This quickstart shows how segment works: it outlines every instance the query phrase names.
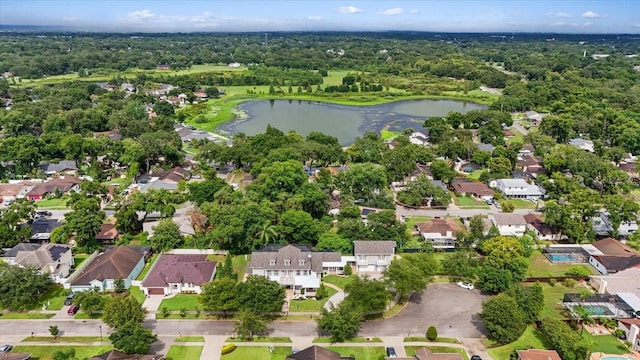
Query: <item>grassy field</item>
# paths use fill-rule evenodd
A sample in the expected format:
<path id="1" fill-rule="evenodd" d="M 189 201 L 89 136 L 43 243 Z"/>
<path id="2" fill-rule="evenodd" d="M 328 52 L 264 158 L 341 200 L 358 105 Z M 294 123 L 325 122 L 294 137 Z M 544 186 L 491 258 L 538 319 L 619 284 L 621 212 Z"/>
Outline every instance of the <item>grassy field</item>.
<path id="1" fill-rule="evenodd" d="M 70 290 L 65 289 L 61 286 L 55 286 L 50 292 L 43 297 L 43 302 L 48 302 L 47 310 L 60 310 L 64 305 L 64 301 L 69 293 L 70 295 Z"/>
<path id="2" fill-rule="evenodd" d="M 131 286 L 129 289 L 129 295 L 135 299 L 141 304 L 145 302 L 146 297 L 142 290 L 137 286 Z"/>
<path id="3" fill-rule="evenodd" d="M 204 346 L 179 346 L 173 345 L 175 346 L 171 346 L 167 354 L 166 358 L 185 360 L 199 360 Z"/>
<path id="4" fill-rule="evenodd" d="M 258 343 L 290 343 L 292 342 L 291 338 L 287 337 L 265 337 L 255 336 L 251 342 Z M 231 342 L 238 341 L 238 338 L 228 338 L 224 341 L 227 342 Z"/>
<path id="5" fill-rule="evenodd" d="M 392 140 L 402 134 L 399 132 L 391 131 L 386 129 L 382 129 L 380 132 L 380 135 L 383 140 L 388 141 Z"/>
<path id="6" fill-rule="evenodd" d="M 379 360 L 385 356 L 385 351 L 384 347 L 347 347 L 333 346 L 329 346 L 325 348 L 335 351 L 339 353 L 343 356 L 350 356 L 355 358 L 355 360 Z"/>
<path id="7" fill-rule="evenodd" d="M 508 138 L 506 141 L 507 144 L 516 143 L 516 142 L 522 144 L 524 143 L 524 135 L 518 131 L 512 128 L 511 131 L 514 135 L 514 137 Z"/>
<path id="8" fill-rule="evenodd" d="M 320 300 L 313 299 L 299 300 L 291 300 L 289 308 L 289 312 L 319 312 L 330 297 L 338 291 L 330 287 L 327 287 L 328 295 L 324 298 Z"/>
<path id="9" fill-rule="evenodd" d="M 202 310 L 202 305 L 200 305 L 199 300 L 199 296 L 197 295 L 178 294 L 176 296 L 162 300 L 159 309 L 166 307 L 171 311 L 178 311 L 184 308 L 188 311 L 192 311 L 196 310 L 196 307 L 200 307 Z"/>
<path id="10" fill-rule="evenodd" d="M 449 347 L 433 346 L 425 346 L 430 350 L 435 353 L 459 353 L 465 360 L 469 359 L 467 354 L 464 348 Z M 415 356 L 415 352 L 424 346 L 405 346 L 405 351 L 408 356 Z"/>
<path id="11" fill-rule="evenodd" d="M 335 275 L 328 275 L 323 277 L 322 281 L 332 284 L 342 289 L 344 289 L 346 285 L 353 281 L 352 277 L 341 276 Z"/>
<path id="12" fill-rule="evenodd" d="M 28 337 L 22 340 L 22 342 L 47 342 L 51 343 L 70 342 L 100 342 L 101 340 L 99 336 L 62 336 L 54 339 L 52 336 L 36 336 L 34 337 Z"/>
<path id="13" fill-rule="evenodd" d="M 74 265 L 76 268 L 89 257 L 89 254 L 78 254 L 74 255 Z"/>
<path id="14" fill-rule="evenodd" d="M 278 346 L 273 348 L 273 352 L 269 352 L 269 347 L 245 346 L 246 347 L 239 346 L 232 353 L 220 356 L 222 360 L 244 360 L 248 359 L 255 360 L 281 360 L 292 353 L 292 347 L 282 347 Z M 183 358 L 175 358 L 179 360 Z"/>
<path id="15" fill-rule="evenodd" d="M 423 222 L 427 222 L 431 220 L 431 217 L 427 216 L 413 216 L 405 218 L 405 222 L 406 226 L 409 231 L 413 231 L 416 230 L 416 224 L 419 223 Z"/>
<path id="16" fill-rule="evenodd" d="M 467 175 L 468 178 L 471 179 L 475 180 L 479 180 L 479 179 L 481 175 L 484 171 L 485 170 L 476 170 Z"/>
<path id="17" fill-rule="evenodd" d="M 545 306 L 541 314 L 541 318 L 549 317 L 552 318 L 561 319 L 565 318 L 564 313 L 565 313 L 565 309 L 562 304 L 562 300 L 565 293 L 572 292 L 577 292 L 579 289 L 572 288 L 568 288 L 564 286 L 560 283 L 556 283 L 555 286 L 552 286 L 547 283 L 541 283 L 543 290 L 544 298 L 545 302 Z"/>
<path id="18" fill-rule="evenodd" d="M 238 280 L 242 280 L 245 274 L 246 270 L 247 264 L 251 257 L 250 255 L 232 255 L 232 263 L 234 271 L 238 274 Z M 212 254 L 207 256 L 207 260 L 214 261 L 218 262 L 218 266 L 221 266 L 224 261 L 225 255 L 218 255 Z M 245 256 L 247 257 L 245 260 Z"/>
<path id="19" fill-rule="evenodd" d="M 512 353 L 517 349 L 548 349 L 549 345 L 543 335 L 533 328 L 534 327 L 529 326 L 520 338 L 514 342 L 498 347 L 488 349 L 487 351 L 494 360 L 509 360 Z"/>
<path id="20" fill-rule="evenodd" d="M 152 255 L 152 257 L 147 260 L 143 269 L 137 277 L 136 280 L 142 281 L 145 277 L 159 256 L 160 255 L 156 253 Z"/>
<path id="21" fill-rule="evenodd" d="M 528 200 L 518 199 L 510 199 L 507 201 L 509 201 L 513 204 L 516 209 L 534 209 L 536 208 L 536 204 Z"/>
<path id="22" fill-rule="evenodd" d="M 582 335 L 591 345 L 592 343 L 590 350 L 593 352 L 602 352 L 608 354 L 627 354 L 630 352 L 623 343 L 612 335 L 593 335 L 585 331 Z"/>
<path id="23" fill-rule="evenodd" d="M 489 209 L 490 207 L 483 201 L 477 200 L 473 198 L 469 197 L 459 197 L 454 195 L 453 197 L 454 203 L 458 206 L 463 208 L 478 209 Z"/>
<path id="24" fill-rule="evenodd" d="M 72 348 L 75 350 L 75 358 L 84 359 L 99 355 L 114 348 L 111 346 L 37 346 L 26 346 L 20 345 L 13 348 L 12 352 L 17 353 L 31 353 L 30 360 L 53 360 L 53 352 L 57 350 L 67 351 Z"/>
<path id="25" fill-rule="evenodd" d="M 66 209 L 67 207 L 67 202 L 69 199 L 65 197 L 61 198 L 55 198 L 42 200 L 35 203 L 39 210 L 40 209 Z"/>
<path id="26" fill-rule="evenodd" d="M 344 341 L 346 343 L 367 343 L 371 342 L 376 343 L 382 343 L 381 339 L 377 337 L 371 338 L 358 337 L 354 337 L 354 338 Z M 315 337 L 312 342 L 315 343 L 333 343 L 330 337 Z"/>
<path id="27" fill-rule="evenodd" d="M 28 319 L 33 320 L 48 319 L 52 318 L 55 314 L 32 313 L 1 313 L 0 316 L 0 320 Z"/>

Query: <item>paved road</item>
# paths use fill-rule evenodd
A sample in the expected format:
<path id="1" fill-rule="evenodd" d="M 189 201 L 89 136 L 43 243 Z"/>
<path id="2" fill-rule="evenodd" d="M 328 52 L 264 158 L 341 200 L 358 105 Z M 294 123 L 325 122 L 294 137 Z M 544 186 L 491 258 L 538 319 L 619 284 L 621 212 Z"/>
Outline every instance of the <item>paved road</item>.
<path id="1" fill-rule="evenodd" d="M 485 215 L 496 213 L 501 213 L 493 205 L 491 209 L 452 209 L 442 210 L 420 209 L 410 209 L 400 206 L 396 206 L 396 211 L 397 215 L 404 215 L 405 217 L 416 216 L 443 217 L 447 216 L 462 217 L 471 217 L 478 214 Z M 533 211 L 532 209 L 515 209 L 514 213 L 525 215 Z"/>
<path id="2" fill-rule="evenodd" d="M 514 121 L 511 127 L 525 136 L 527 135 L 529 131 L 520 124 L 519 122 L 515 121 Z"/>

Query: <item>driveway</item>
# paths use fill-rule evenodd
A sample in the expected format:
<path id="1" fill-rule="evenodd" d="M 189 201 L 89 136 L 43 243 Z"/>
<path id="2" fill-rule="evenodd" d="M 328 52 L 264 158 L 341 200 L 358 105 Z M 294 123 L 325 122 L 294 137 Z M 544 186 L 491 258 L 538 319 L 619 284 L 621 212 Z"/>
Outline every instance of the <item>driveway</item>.
<path id="1" fill-rule="evenodd" d="M 461 338 L 480 338 L 485 336 L 486 330 L 477 314 L 482 310 L 481 303 L 488 297 L 480 294 L 479 290 L 468 290 L 460 288 L 454 284 L 446 284 L 435 284 L 428 287 L 423 294 L 415 294 L 411 297 L 410 302 L 402 312 L 392 318 L 365 322 L 360 331 L 361 336 L 425 336 L 426 331 L 429 326 L 435 326 L 439 336 Z"/>

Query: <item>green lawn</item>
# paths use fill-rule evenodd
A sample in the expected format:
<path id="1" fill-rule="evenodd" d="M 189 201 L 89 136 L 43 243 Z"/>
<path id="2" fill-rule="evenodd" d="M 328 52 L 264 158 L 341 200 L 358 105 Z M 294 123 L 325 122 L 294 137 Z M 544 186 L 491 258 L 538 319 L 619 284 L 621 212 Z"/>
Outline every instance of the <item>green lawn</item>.
<path id="1" fill-rule="evenodd" d="M 479 179 L 481 175 L 484 171 L 485 170 L 478 170 L 471 172 L 467 177 L 470 179 L 476 180 L 480 180 Z"/>
<path id="2" fill-rule="evenodd" d="M 254 360 L 281 360 L 292 353 L 292 347 L 274 347 L 272 352 L 269 351 L 269 347 L 251 346 L 247 346 L 243 347 L 241 346 L 236 348 L 233 352 L 221 356 L 221 360 L 245 360 L 249 359 Z"/>
<path id="3" fill-rule="evenodd" d="M 331 346 L 326 347 L 326 348 L 340 353 L 343 356 L 350 356 L 355 358 L 355 360 L 378 360 L 385 356 L 385 351 L 384 347 L 349 347 Z"/>
<path id="4" fill-rule="evenodd" d="M 199 360 L 204 346 L 179 346 L 173 345 L 175 346 L 171 346 L 166 356 L 168 358 L 176 360 Z"/>
<path id="5" fill-rule="evenodd" d="M 477 200 L 473 198 L 469 197 L 459 197 L 454 195 L 453 197 L 455 205 L 465 208 L 466 208 L 489 209 L 490 207 L 483 201 Z"/>
<path id="6" fill-rule="evenodd" d="M 388 141 L 392 140 L 402 134 L 399 132 L 391 131 L 386 129 L 382 129 L 380 132 L 380 135 L 383 140 Z"/>
<path id="7" fill-rule="evenodd" d="M 250 255 L 229 255 L 232 256 L 232 263 L 234 271 L 238 274 L 238 279 L 241 280 L 243 279 L 246 271 L 247 264 L 251 257 Z M 218 267 L 222 265 L 224 261 L 225 255 L 211 254 L 207 256 L 207 260 L 214 261 L 218 262 Z M 247 259 L 244 257 L 247 256 Z"/>
<path id="8" fill-rule="evenodd" d="M 487 351 L 494 360 L 509 360 L 511 355 L 515 350 L 522 349 L 548 349 L 549 345 L 543 335 L 533 328 L 534 327 L 529 326 L 520 338 L 514 342 L 498 347 L 488 349 Z"/>
<path id="9" fill-rule="evenodd" d="M 258 343 L 290 343 L 292 342 L 291 338 L 287 337 L 265 337 L 255 336 L 251 342 Z M 239 339 L 237 338 L 230 338 L 232 337 L 225 339 L 225 342 L 229 342 L 233 343 L 235 341 L 239 341 Z"/>
<path id="10" fill-rule="evenodd" d="M 460 344 L 460 341 L 458 339 L 454 338 L 438 337 L 434 342 L 447 343 Z M 429 342 L 432 340 L 430 340 L 425 337 L 405 337 L 403 341 L 404 342 Z"/>
<path id="11" fill-rule="evenodd" d="M 47 310 L 60 310 L 64 305 L 64 301 L 69 294 L 71 290 L 65 289 L 61 286 L 55 286 L 51 291 L 43 296 L 43 302 L 48 302 Z"/>
<path id="12" fill-rule="evenodd" d="M 322 281 L 332 284 L 342 289 L 344 289 L 346 285 L 352 282 L 354 278 L 350 277 L 334 275 L 328 275 L 323 277 Z"/>
<path id="13" fill-rule="evenodd" d="M 460 353 L 464 360 L 468 360 L 468 356 L 464 348 L 447 347 L 437 346 L 425 346 L 429 349 L 434 353 Z M 415 356 L 415 352 L 424 346 L 405 346 L 405 351 L 408 356 Z"/>
<path id="14" fill-rule="evenodd" d="M 28 337 L 22 340 L 22 342 L 48 342 L 52 343 L 69 342 L 100 342 L 101 340 L 99 336 L 62 336 L 55 339 L 51 336 L 36 336 L 34 337 Z M 109 341 L 108 338 L 105 337 L 106 341 Z"/>
<path id="15" fill-rule="evenodd" d="M 405 222 L 406 226 L 409 231 L 415 231 L 417 227 L 415 227 L 417 223 L 426 222 L 430 221 L 432 217 L 426 216 L 413 216 L 405 218 Z"/>
<path id="16" fill-rule="evenodd" d="M 120 191 L 122 191 L 126 188 L 132 183 L 132 179 L 127 177 L 122 178 L 118 177 L 113 179 L 109 181 L 104 182 L 101 184 L 106 186 L 111 185 L 118 185 L 120 189 Z"/>
<path id="17" fill-rule="evenodd" d="M 53 352 L 57 350 L 67 351 L 71 348 L 75 349 L 75 357 L 79 359 L 84 359 L 102 354 L 112 349 L 112 346 L 35 346 L 28 346 L 18 345 L 20 346 L 15 346 L 12 352 L 17 353 L 31 353 L 30 360 L 52 360 Z"/>
<path id="18" fill-rule="evenodd" d="M 151 258 L 147 259 L 145 265 L 143 269 L 137 277 L 136 280 L 142 281 L 145 277 L 159 256 L 159 254 L 155 253 L 157 254 L 153 254 Z"/>
<path id="19" fill-rule="evenodd" d="M 29 320 L 38 319 L 48 319 L 52 318 L 55 314 L 32 313 L 1 313 L 0 316 L 0 320 L 26 319 L 31 319 Z"/>
<path id="20" fill-rule="evenodd" d="M 129 289 L 129 295 L 135 299 L 141 304 L 145 302 L 146 297 L 142 290 L 139 287 L 135 286 L 131 286 Z"/>
<path id="21" fill-rule="evenodd" d="M 64 198 L 59 198 L 47 199 L 35 202 L 36 206 L 40 209 L 66 209 L 67 207 L 67 201 L 70 200 L 66 197 L 62 197 Z"/>
<path id="22" fill-rule="evenodd" d="M 529 267 L 527 273 L 527 277 L 536 277 L 559 276 L 564 276 L 568 269 L 574 266 L 583 266 L 588 269 L 593 275 L 596 271 L 587 264 L 558 264 L 552 263 L 539 251 L 534 251 L 531 257 L 528 259 L 529 263 Z"/>
<path id="23" fill-rule="evenodd" d="M 313 299 L 299 300 L 291 300 L 289 308 L 289 312 L 319 312 L 330 297 L 338 291 L 330 287 L 327 287 L 328 292 L 328 296 L 320 300 Z"/>
<path id="24" fill-rule="evenodd" d="M 515 143 L 516 142 L 522 144 L 524 143 L 524 138 L 523 134 L 513 128 L 512 127 L 511 131 L 514 135 L 514 137 L 510 138 L 509 137 L 506 141 L 507 144 Z"/>
<path id="25" fill-rule="evenodd" d="M 517 209 L 535 209 L 536 207 L 536 203 L 534 203 L 528 200 L 518 199 L 508 199 L 514 206 Z"/>
<path id="26" fill-rule="evenodd" d="M 82 254 L 78 254 L 74 255 L 74 265 L 76 268 L 86 260 L 89 256 L 89 254 L 84 254 L 84 253 Z"/>
<path id="27" fill-rule="evenodd" d="M 629 352 L 623 343 L 612 335 L 593 335 L 586 331 L 582 333 L 582 337 L 589 340 L 588 341 L 592 344 L 591 348 L 591 352 L 602 352 L 606 354 L 628 354 Z"/>
<path id="28" fill-rule="evenodd" d="M 354 338 L 347 340 L 343 341 L 346 343 L 370 343 L 368 342 L 377 343 L 381 343 L 382 341 L 380 338 L 376 337 L 372 338 L 358 337 L 354 337 Z M 330 337 L 315 337 L 312 342 L 315 343 L 333 343 Z"/>
<path id="29" fill-rule="evenodd" d="M 555 286 L 552 286 L 547 283 L 541 283 L 543 290 L 544 298 L 545 302 L 545 306 L 541 314 L 541 318 L 550 317 L 550 318 L 563 319 L 565 318 L 564 314 L 566 310 L 565 309 L 562 304 L 562 301 L 565 293 L 572 292 L 576 292 L 576 289 L 564 287 L 561 283 L 556 283 Z"/>
<path id="30" fill-rule="evenodd" d="M 205 342 L 205 340 L 203 336 L 183 336 L 178 338 L 177 338 L 173 341 L 176 342 Z"/>
<path id="31" fill-rule="evenodd" d="M 162 301 L 158 309 L 162 309 L 164 307 L 171 311 L 178 311 L 184 308 L 188 311 L 195 311 L 198 306 L 201 310 L 202 308 L 199 302 L 199 295 L 178 294 L 176 296 L 162 300 Z"/>

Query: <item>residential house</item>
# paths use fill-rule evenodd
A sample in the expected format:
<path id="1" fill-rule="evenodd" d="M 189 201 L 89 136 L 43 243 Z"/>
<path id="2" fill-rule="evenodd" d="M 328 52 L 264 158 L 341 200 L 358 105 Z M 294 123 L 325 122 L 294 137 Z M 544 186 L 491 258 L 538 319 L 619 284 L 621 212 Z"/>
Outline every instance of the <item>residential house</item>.
<path id="1" fill-rule="evenodd" d="M 418 360 L 463 360 L 462 354 L 455 352 L 457 353 L 435 353 L 431 350 L 427 348 L 423 347 L 415 351 L 415 358 Z"/>
<path id="2" fill-rule="evenodd" d="M 202 130 L 197 129 L 191 126 L 187 126 L 180 124 L 174 125 L 174 130 L 178 133 L 183 143 L 189 142 L 193 140 L 203 140 L 218 141 L 220 140 L 218 136 L 212 133 Z"/>
<path id="3" fill-rule="evenodd" d="M 377 213 L 383 210 L 378 208 L 365 207 L 361 206 L 359 207 L 362 220 L 363 220 L 366 224 L 368 215 L 372 213 Z"/>
<path id="4" fill-rule="evenodd" d="M 491 182 L 492 187 L 499 189 L 503 195 L 507 198 L 532 199 L 538 199 L 542 196 L 542 192 L 540 190 L 536 185 L 527 183 L 524 179 L 499 179 Z"/>
<path id="5" fill-rule="evenodd" d="M 453 219 L 447 218 L 435 218 L 430 222 L 425 222 L 416 224 L 417 229 L 421 237 L 426 241 L 430 241 L 435 249 L 451 249 L 455 248 L 456 234 L 461 230 L 459 225 Z"/>
<path id="6" fill-rule="evenodd" d="M 35 218 L 29 226 L 30 226 L 32 234 L 29 241 L 36 242 L 47 242 L 50 240 L 51 234 L 54 229 L 63 225 L 58 219 Z M 26 224 L 23 226 L 27 226 Z"/>
<path id="7" fill-rule="evenodd" d="M 47 195 L 54 194 L 58 192 L 62 194 L 68 194 L 72 191 L 75 192 L 79 191 L 79 185 L 82 181 L 81 179 L 71 176 L 62 177 L 51 179 L 45 182 L 36 184 L 26 195 L 27 199 L 34 201 L 43 200 Z"/>
<path id="8" fill-rule="evenodd" d="M 597 235 L 603 237 L 607 237 L 613 234 L 615 229 L 614 230 L 613 225 L 610 220 L 610 216 L 609 212 L 601 210 L 598 215 L 592 218 L 592 226 Z M 633 220 L 634 221 L 627 221 L 621 222 L 617 230 L 617 234 L 622 237 L 626 238 L 634 233 L 638 230 L 638 225 L 637 221 Z"/>
<path id="9" fill-rule="evenodd" d="M 640 279 L 640 264 L 636 265 L 620 271 L 606 275 L 590 276 L 590 284 L 597 292 L 601 294 L 605 293 L 609 294 L 626 293 L 632 293 L 639 297 L 640 297 L 640 287 L 637 280 Z"/>
<path id="10" fill-rule="evenodd" d="M 355 360 L 355 357 L 343 357 L 337 352 L 323 348 L 317 345 L 314 345 L 307 348 L 287 356 L 284 360 Z"/>
<path id="11" fill-rule="evenodd" d="M 491 144 L 485 143 L 479 143 L 478 142 L 477 147 L 480 151 L 485 151 L 491 153 L 495 150 L 495 146 Z"/>
<path id="12" fill-rule="evenodd" d="M 72 254 L 70 245 L 56 244 L 49 243 L 40 246 L 34 250 L 30 250 L 18 251 L 14 260 L 10 263 L 23 267 L 31 266 L 37 268 L 43 274 L 49 274 L 55 283 L 62 283 L 69 276 L 71 268 L 74 266 L 74 260 Z"/>
<path id="13" fill-rule="evenodd" d="M 162 295 L 166 296 L 171 294 L 188 293 L 202 294 L 201 286 L 205 283 L 212 281 L 216 272 L 216 261 L 207 261 L 207 255 L 191 254 L 187 255 L 167 254 L 162 254 L 157 260 L 143 281 L 141 288 L 146 295 Z"/>
<path id="14" fill-rule="evenodd" d="M 397 245 L 395 241 L 354 241 L 354 253 L 356 264 L 355 272 L 376 272 L 378 273 L 385 269 L 390 264 L 394 257 L 395 249 Z"/>
<path id="15" fill-rule="evenodd" d="M 410 134 L 409 139 L 410 143 L 415 144 L 421 146 L 429 145 L 429 137 L 422 132 L 412 132 L 414 133 Z"/>
<path id="16" fill-rule="evenodd" d="M 44 171 L 46 175 L 50 176 L 69 175 L 75 176 L 79 172 L 75 161 L 71 160 L 64 160 L 57 163 L 43 162 L 38 167 Z"/>
<path id="17" fill-rule="evenodd" d="M 327 264 L 327 272 L 329 266 L 337 263 L 341 263 L 342 258 L 339 252 L 319 252 L 313 251 L 309 246 L 293 244 L 283 245 L 277 245 L 268 245 L 257 251 L 253 251 L 249 267 L 251 275 L 263 276 L 269 279 L 277 282 L 281 285 L 293 290 L 295 294 L 303 294 L 306 296 L 314 297 L 316 292 L 320 285 L 321 274 L 325 271 L 325 261 Z"/>
<path id="18" fill-rule="evenodd" d="M 595 152 L 594 145 L 593 141 L 580 138 L 575 138 L 570 140 L 568 144 L 574 146 L 578 148 L 592 153 Z"/>
<path id="19" fill-rule="evenodd" d="M 99 233 L 94 238 L 102 243 L 112 243 L 119 237 L 119 233 L 114 224 L 106 223 L 101 225 Z"/>
<path id="20" fill-rule="evenodd" d="M 500 235 L 505 236 L 516 236 L 518 237 L 523 236 L 527 228 L 527 223 L 522 215 L 513 213 L 496 213 L 489 216 L 492 217 L 494 226 L 499 230 Z"/>
<path id="21" fill-rule="evenodd" d="M 503 135 L 505 140 L 514 138 L 515 136 L 514 132 L 511 130 L 503 130 Z"/>
<path id="22" fill-rule="evenodd" d="M 174 191 L 178 189 L 178 183 L 183 180 L 186 181 L 190 179 L 191 173 L 187 170 L 178 166 L 166 171 L 154 172 L 151 174 L 138 177 L 136 181 L 139 185 L 139 191 L 144 193 L 152 189 L 157 190 L 164 189 L 170 191 Z"/>
<path id="23" fill-rule="evenodd" d="M 105 137 L 113 141 L 122 140 L 124 137 L 117 128 L 113 130 L 101 132 L 94 132 L 94 138 Z"/>
<path id="24" fill-rule="evenodd" d="M 38 249 L 41 245 L 36 243 L 19 243 L 10 249 L 4 252 L 2 256 L 4 262 L 9 263 L 15 263 L 15 259 L 18 253 L 22 251 L 34 251 Z"/>
<path id="25" fill-rule="evenodd" d="M 31 182 L 27 181 L 23 181 L 15 183 L 0 184 L 0 202 L 14 201 L 19 198 L 24 198 L 28 192 L 32 189 L 35 184 Z"/>
<path id="26" fill-rule="evenodd" d="M 526 215 L 525 214 L 524 218 L 527 224 L 527 229 L 533 232 L 538 240 L 558 241 L 566 237 L 555 231 L 550 225 L 545 222 L 537 215 L 533 213 L 530 213 Z"/>
<path id="27" fill-rule="evenodd" d="M 633 267 L 640 265 L 640 253 L 639 253 L 628 246 L 613 238 L 607 238 L 594 242 L 592 245 L 603 254 L 598 254 L 590 255 L 589 262 L 597 271 L 604 275 L 615 273 Z"/>
<path id="28" fill-rule="evenodd" d="M 533 156 L 535 151 L 535 149 L 533 145 L 531 144 L 524 144 L 520 150 L 518 152 L 518 158 L 521 158 L 525 156 Z"/>
<path id="29" fill-rule="evenodd" d="M 545 115 L 539 113 L 534 111 L 527 111 L 526 113 L 525 111 L 525 116 L 526 120 L 530 122 L 532 126 L 538 126 L 541 122 Z"/>
<path id="30" fill-rule="evenodd" d="M 127 354 L 123 352 L 114 349 L 106 352 L 100 355 L 94 356 L 87 360 L 164 360 L 166 356 L 158 354 Z"/>
<path id="31" fill-rule="evenodd" d="M 488 186 L 483 183 L 479 182 L 474 182 L 456 181 L 451 184 L 455 193 L 459 196 L 465 196 L 470 195 L 476 198 L 484 200 L 488 200 L 493 199 L 494 193 Z"/>
<path id="32" fill-rule="evenodd" d="M 172 69 L 171 68 L 170 65 L 164 64 L 160 64 L 158 65 L 157 66 L 157 70 L 163 71 L 168 70 Z"/>
<path id="33" fill-rule="evenodd" d="M 138 249 L 131 247 L 122 245 L 115 247 L 109 248 L 99 255 L 83 270 L 71 281 L 71 290 L 74 292 L 85 291 L 96 288 L 100 291 L 115 290 L 114 281 L 117 279 L 123 279 L 126 290 L 131 286 L 131 282 L 137 277 L 144 267 L 145 263 L 145 257 L 143 252 Z"/>
<path id="34" fill-rule="evenodd" d="M 516 350 L 518 360 L 562 360 L 558 353 L 554 350 L 528 349 L 530 350 Z"/>
<path id="35" fill-rule="evenodd" d="M 618 319 L 618 329 L 620 329 L 624 332 L 625 336 L 627 342 L 631 343 L 632 349 L 637 352 L 640 352 L 640 318 L 631 318 L 627 319 Z"/>

